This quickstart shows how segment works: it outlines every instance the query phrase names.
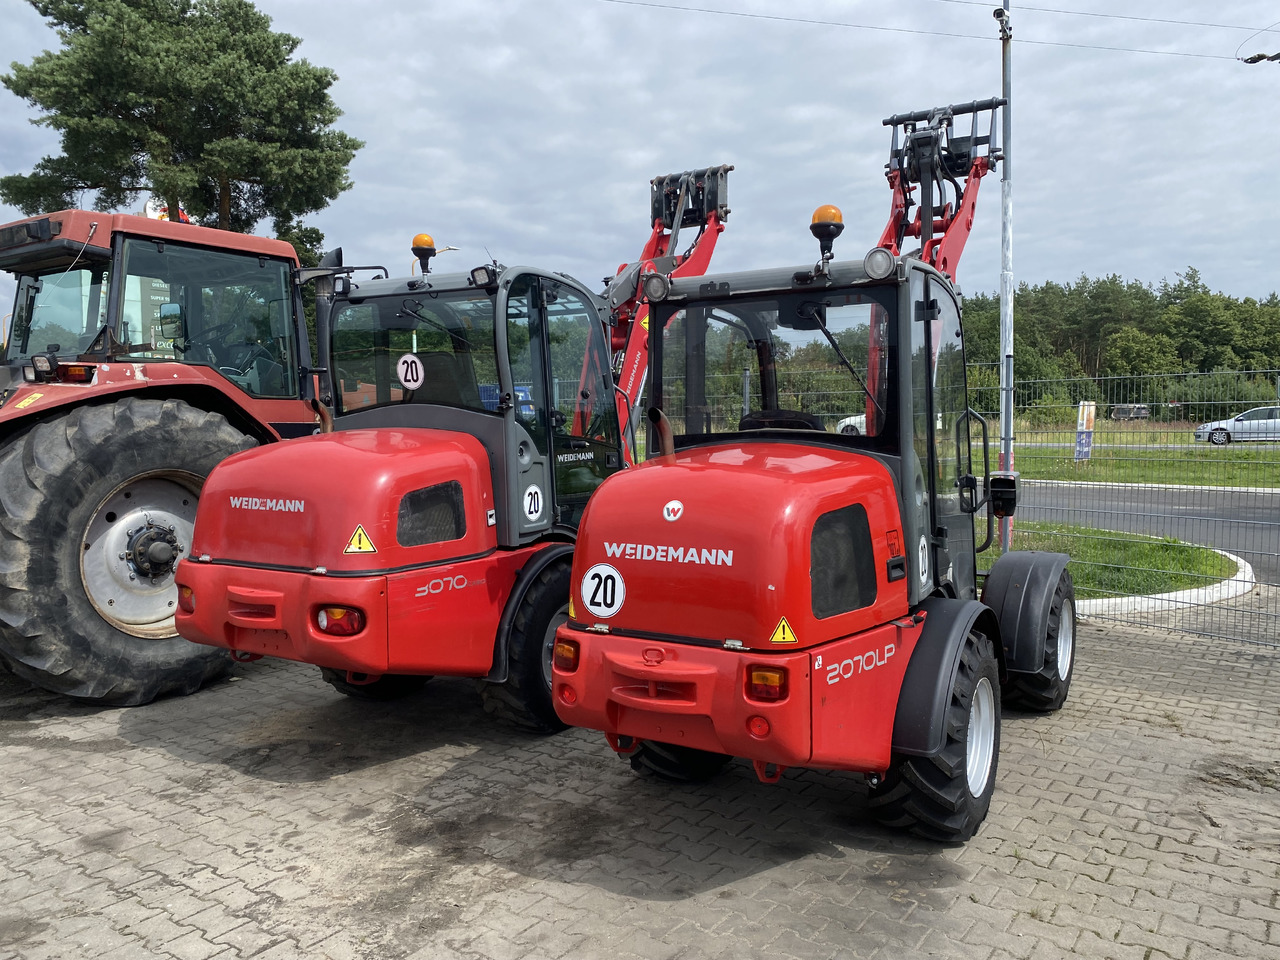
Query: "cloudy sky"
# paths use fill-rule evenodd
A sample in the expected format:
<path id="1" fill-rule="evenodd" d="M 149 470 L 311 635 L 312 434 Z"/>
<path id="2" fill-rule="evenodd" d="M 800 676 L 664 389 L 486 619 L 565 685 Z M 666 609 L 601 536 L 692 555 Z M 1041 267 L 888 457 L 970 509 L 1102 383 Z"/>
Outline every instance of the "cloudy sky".
<path id="1" fill-rule="evenodd" d="M 338 73 L 332 95 L 345 114 L 337 126 L 368 143 L 351 166 L 354 188 L 309 220 L 354 263 L 382 263 L 407 273 L 410 237 L 423 229 L 461 252 L 446 254 L 461 269 L 494 258 L 564 270 L 592 284 L 638 254 L 648 229 L 648 180 L 655 175 L 729 162 L 731 215 L 713 267 L 725 270 L 810 262 L 818 250 L 807 229 L 810 212 L 821 202 L 841 205 L 847 226 L 836 255 L 859 258 L 879 237 L 889 206 L 883 171 L 889 140 L 880 120 L 893 113 L 999 95 L 1000 50 L 991 3 L 980 0 L 477 0 L 361 0 L 257 0 L 277 29 L 303 38 L 298 55 Z M 1154 284 L 1194 265 L 1213 289 L 1260 298 L 1280 288 L 1280 233 L 1275 227 L 1280 158 L 1280 62 L 1243 65 L 1234 55 L 1280 51 L 1275 0 L 1134 0 L 1121 4 L 1092 0 L 1013 1 L 1015 276 L 1030 283 L 1111 274 Z M 25 172 L 59 145 L 26 104 L 0 88 L 0 173 Z M 966 292 L 996 291 L 999 277 L 999 183 L 984 180 L 974 232 L 958 274 Z M 0 0 L 0 66 L 57 47 L 57 38 L 26 1 Z M 0 204 L 0 221 L 19 214 Z"/>

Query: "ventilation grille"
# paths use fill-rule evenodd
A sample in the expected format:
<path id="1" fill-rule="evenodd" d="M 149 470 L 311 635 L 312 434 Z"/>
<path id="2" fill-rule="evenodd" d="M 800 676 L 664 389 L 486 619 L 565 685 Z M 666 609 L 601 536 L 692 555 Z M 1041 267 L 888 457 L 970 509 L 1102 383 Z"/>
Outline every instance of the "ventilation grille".
<path id="1" fill-rule="evenodd" d="M 822 619 L 868 606 L 875 602 L 877 586 L 872 544 L 866 511 L 861 504 L 854 504 L 819 516 L 811 536 L 811 603 L 814 617 Z"/>
<path id="2" fill-rule="evenodd" d="M 410 547 L 461 539 L 465 533 L 465 520 L 462 487 L 456 480 L 413 491 L 405 495 L 400 502 L 397 530 L 397 541 L 401 546 Z"/>

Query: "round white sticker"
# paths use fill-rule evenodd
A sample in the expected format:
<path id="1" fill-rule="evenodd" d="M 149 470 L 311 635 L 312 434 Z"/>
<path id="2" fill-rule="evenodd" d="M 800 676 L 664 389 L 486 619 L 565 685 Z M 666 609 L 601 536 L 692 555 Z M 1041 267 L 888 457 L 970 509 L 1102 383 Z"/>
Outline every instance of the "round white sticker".
<path id="1" fill-rule="evenodd" d="M 623 604 L 625 597 L 625 586 L 622 576 L 612 565 L 601 563 L 590 567 L 582 579 L 580 593 L 584 604 L 593 617 L 608 618 L 617 613 Z"/>
<path id="2" fill-rule="evenodd" d="M 531 484 L 526 489 L 523 496 L 523 508 L 526 518 L 531 521 L 535 521 L 541 517 L 544 507 L 543 491 L 537 484 Z"/>
<path id="3" fill-rule="evenodd" d="M 425 374 L 423 366 L 418 357 L 412 353 L 406 353 L 399 358 L 396 364 L 396 371 L 399 380 L 404 389 L 411 391 L 415 390 L 422 386 L 425 380 Z"/>
<path id="4" fill-rule="evenodd" d="M 673 522 L 679 519 L 683 514 L 684 506 L 682 502 L 678 500 L 671 500 L 664 505 L 663 510 L 663 518 L 670 522 Z"/>

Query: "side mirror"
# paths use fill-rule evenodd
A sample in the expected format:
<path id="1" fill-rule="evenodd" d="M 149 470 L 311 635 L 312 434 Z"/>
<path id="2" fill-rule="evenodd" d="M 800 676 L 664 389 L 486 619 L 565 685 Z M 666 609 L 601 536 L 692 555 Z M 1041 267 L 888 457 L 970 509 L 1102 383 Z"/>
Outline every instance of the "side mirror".
<path id="1" fill-rule="evenodd" d="M 1019 473 L 1015 471 L 992 471 L 988 481 L 988 495 L 991 506 L 991 512 L 997 518 L 1012 517 L 1015 513 L 1017 505 L 1019 488 Z"/>
<path id="2" fill-rule="evenodd" d="M 184 332 L 184 312 L 181 304 L 169 302 L 159 305 L 158 325 L 160 336 L 169 340 L 182 337 Z"/>

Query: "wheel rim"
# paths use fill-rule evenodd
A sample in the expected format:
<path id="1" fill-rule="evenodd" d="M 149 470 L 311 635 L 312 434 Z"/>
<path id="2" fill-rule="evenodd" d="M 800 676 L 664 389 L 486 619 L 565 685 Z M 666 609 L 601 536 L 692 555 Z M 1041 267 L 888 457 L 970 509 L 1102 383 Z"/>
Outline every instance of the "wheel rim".
<path id="1" fill-rule="evenodd" d="M 1228 436 L 1224 431 L 1218 430 L 1212 433 L 1210 437 L 1211 442 L 1218 445 L 1223 445 L 1228 441 Z"/>
<path id="2" fill-rule="evenodd" d="M 543 677 L 548 689 L 551 687 L 553 674 L 553 659 L 555 639 L 555 635 L 559 627 L 569 620 L 567 601 L 551 619 L 544 636 L 542 651 L 542 667 Z"/>
<path id="3" fill-rule="evenodd" d="M 121 631 L 139 638 L 162 639 L 176 635 L 173 618 L 177 599 L 173 568 L 178 557 L 190 546 L 201 478 L 182 471 L 163 471 L 135 477 L 114 490 L 97 506 L 81 537 L 80 572 L 87 597 L 103 619 Z"/>
<path id="4" fill-rule="evenodd" d="M 1057 645 L 1057 670 L 1059 680 L 1066 681 L 1071 671 L 1074 652 L 1074 607 L 1072 599 L 1068 598 L 1064 600 L 1061 612 Z"/>
<path id="5" fill-rule="evenodd" d="M 967 735 L 966 760 L 966 775 L 970 793 L 977 798 L 985 792 L 994 757 L 995 731 L 996 716 L 994 691 L 987 677 L 981 677 L 976 685 L 971 702 Z"/>

